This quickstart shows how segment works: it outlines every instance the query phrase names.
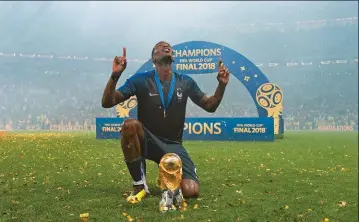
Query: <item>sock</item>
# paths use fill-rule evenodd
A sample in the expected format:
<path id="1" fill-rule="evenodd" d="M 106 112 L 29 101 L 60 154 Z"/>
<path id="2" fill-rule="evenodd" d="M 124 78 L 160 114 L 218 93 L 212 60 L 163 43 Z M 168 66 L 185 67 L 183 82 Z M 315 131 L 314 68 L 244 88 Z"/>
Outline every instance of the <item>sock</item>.
<path id="1" fill-rule="evenodd" d="M 149 193 L 150 193 L 146 182 L 146 161 L 144 158 L 141 164 L 143 165 L 141 165 L 142 179 L 144 186 L 146 192 Z"/>
<path id="2" fill-rule="evenodd" d="M 126 163 L 127 167 L 128 167 L 130 174 L 133 180 L 133 185 L 136 186 L 143 185 L 146 192 L 149 193 L 150 193 L 146 182 L 146 164 L 145 160 L 141 160 L 143 159 L 141 158 L 131 163 L 127 162 Z"/>
<path id="3" fill-rule="evenodd" d="M 143 175 L 146 175 L 146 160 L 144 160 L 146 159 L 142 160 L 142 171 Z"/>
<path id="4" fill-rule="evenodd" d="M 142 180 L 142 159 L 139 159 L 132 162 L 126 162 L 126 164 L 128 168 L 130 174 L 134 182 L 138 182 Z"/>

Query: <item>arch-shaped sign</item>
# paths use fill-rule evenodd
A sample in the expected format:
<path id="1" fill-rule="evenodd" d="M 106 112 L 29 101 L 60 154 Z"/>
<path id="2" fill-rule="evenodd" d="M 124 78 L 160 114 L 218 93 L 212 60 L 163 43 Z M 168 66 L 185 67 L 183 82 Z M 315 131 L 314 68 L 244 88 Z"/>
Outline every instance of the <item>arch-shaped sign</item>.
<path id="1" fill-rule="evenodd" d="M 173 65 L 173 71 L 182 74 L 196 75 L 197 74 L 208 74 L 216 72 L 218 69 L 218 60 L 221 59 L 232 75 L 236 77 L 246 88 L 250 94 L 256 106 L 258 113 L 258 117 L 274 117 L 274 130 L 275 134 L 283 134 L 284 131 L 282 115 L 283 109 L 282 107 L 283 97 L 282 91 L 278 85 L 272 84 L 257 66 L 241 54 L 230 48 L 214 43 L 203 41 L 191 41 L 178 44 L 173 46 L 174 56 L 175 61 Z M 138 69 L 136 73 L 146 72 L 154 69 L 154 65 L 151 58 Z M 136 107 L 133 107 L 130 113 L 130 116 L 135 116 L 137 112 Z"/>

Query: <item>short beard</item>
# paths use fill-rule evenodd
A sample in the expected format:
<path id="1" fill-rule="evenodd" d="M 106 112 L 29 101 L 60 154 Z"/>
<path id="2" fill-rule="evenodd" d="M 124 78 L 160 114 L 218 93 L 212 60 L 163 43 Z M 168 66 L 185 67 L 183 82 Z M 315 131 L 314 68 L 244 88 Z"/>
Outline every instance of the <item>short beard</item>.
<path id="1" fill-rule="evenodd" d="M 161 57 L 157 59 L 156 58 L 156 63 L 160 65 L 169 65 L 174 61 L 171 55 L 166 55 Z"/>

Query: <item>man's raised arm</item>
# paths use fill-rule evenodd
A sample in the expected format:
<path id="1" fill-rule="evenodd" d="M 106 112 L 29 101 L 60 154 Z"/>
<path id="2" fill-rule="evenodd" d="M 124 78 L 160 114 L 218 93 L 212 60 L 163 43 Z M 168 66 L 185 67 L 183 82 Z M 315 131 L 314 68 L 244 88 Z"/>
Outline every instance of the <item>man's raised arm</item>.
<path id="1" fill-rule="evenodd" d="M 199 88 L 194 82 L 192 86 L 191 87 L 191 92 L 190 96 L 192 101 L 199 106 L 208 112 L 212 112 L 211 113 L 215 112 L 219 105 L 223 97 L 225 90 L 227 84 L 229 80 L 229 71 L 224 65 L 220 59 L 219 61 L 219 69 L 217 77 L 218 83 L 218 85 L 214 94 L 214 95 L 210 96 L 206 96 Z"/>
<path id="2" fill-rule="evenodd" d="M 226 86 L 219 83 L 214 94 L 215 95 L 209 96 L 204 95 L 199 104 L 200 108 L 201 107 L 208 112 L 212 112 L 211 113 L 215 112 L 221 102 L 222 99 L 225 91 L 225 88 Z"/>
<path id="3" fill-rule="evenodd" d="M 125 96 L 120 92 L 116 90 L 116 85 L 121 75 L 126 68 L 127 64 L 126 55 L 126 48 L 123 48 L 123 55 L 119 57 L 120 56 L 116 56 L 114 59 L 112 67 L 112 74 L 105 87 L 102 99 L 102 107 L 105 108 L 110 108 L 126 100 Z"/>

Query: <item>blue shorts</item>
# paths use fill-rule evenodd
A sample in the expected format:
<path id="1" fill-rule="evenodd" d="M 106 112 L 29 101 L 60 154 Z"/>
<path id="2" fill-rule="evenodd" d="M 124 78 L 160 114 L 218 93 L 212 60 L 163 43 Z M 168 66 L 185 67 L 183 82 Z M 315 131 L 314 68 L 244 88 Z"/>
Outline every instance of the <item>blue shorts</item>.
<path id="1" fill-rule="evenodd" d="M 199 180 L 197 175 L 195 166 L 189 155 L 185 149 L 181 144 L 165 140 L 158 137 L 153 134 L 147 129 L 143 126 L 144 132 L 144 138 L 141 142 L 142 152 L 143 155 L 146 159 L 154 161 L 158 164 L 163 156 L 167 153 L 175 153 L 180 157 L 182 162 L 182 166 L 183 178 L 190 179 L 199 183 Z"/>

